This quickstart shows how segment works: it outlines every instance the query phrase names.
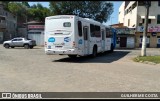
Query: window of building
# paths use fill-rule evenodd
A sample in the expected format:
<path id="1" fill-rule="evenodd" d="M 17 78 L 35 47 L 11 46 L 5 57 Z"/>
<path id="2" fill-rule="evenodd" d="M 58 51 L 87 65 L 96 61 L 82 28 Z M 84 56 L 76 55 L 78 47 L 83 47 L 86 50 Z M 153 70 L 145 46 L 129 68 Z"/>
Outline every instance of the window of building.
<path id="1" fill-rule="evenodd" d="M 160 36 L 157 36 L 157 44 L 160 44 Z"/>
<path id="2" fill-rule="evenodd" d="M 125 10 L 125 16 L 127 14 L 127 10 Z"/>
<path id="3" fill-rule="evenodd" d="M 133 8 L 129 7 L 128 11 L 129 13 L 132 9 Z"/>
<path id="4" fill-rule="evenodd" d="M 132 11 L 137 5 L 137 0 L 132 6 Z"/>
<path id="5" fill-rule="evenodd" d="M 145 1 L 138 1 L 138 6 L 145 6 Z M 151 5 L 151 0 L 150 2 L 150 7 Z"/>
<path id="6" fill-rule="evenodd" d="M 144 4 L 145 6 L 144 1 L 138 1 L 138 6 L 144 6 Z"/>
<path id="7" fill-rule="evenodd" d="M 139 23 L 139 26 L 142 26 L 142 23 Z"/>
<path id="8" fill-rule="evenodd" d="M 127 15 L 129 13 L 129 9 L 127 9 Z"/>
<path id="9" fill-rule="evenodd" d="M 151 24 L 151 19 L 148 19 L 148 24 Z M 145 23 L 145 19 L 142 19 L 142 23 L 144 24 Z"/>
<path id="10" fill-rule="evenodd" d="M 28 32 L 28 34 L 34 34 L 34 32 Z"/>
<path id="11" fill-rule="evenodd" d="M 41 34 L 41 32 L 34 32 L 34 34 Z"/>
<path id="12" fill-rule="evenodd" d="M 148 24 L 151 24 L 151 19 L 148 19 Z"/>
<path id="13" fill-rule="evenodd" d="M 128 26 L 130 26 L 130 19 L 128 19 Z"/>
<path id="14" fill-rule="evenodd" d="M 160 15 L 157 15 L 157 24 L 160 24 Z"/>
<path id="15" fill-rule="evenodd" d="M 150 36 L 147 36 L 146 43 L 149 44 L 150 42 Z M 141 44 L 143 40 L 143 36 L 140 36 L 140 42 Z"/>
<path id="16" fill-rule="evenodd" d="M 158 40 L 157 38 L 157 43 L 160 44 L 160 37 Z"/>
<path id="17" fill-rule="evenodd" d="M 120 37 L 117 37 L 116 42 L 118 45 L 120 42 Z"/>
<path id="18" fill-rule="evenodd" d="M 81 21 L 78 21 L 78 32 L 79 36 L 82 36 L 82 25 Z"/>

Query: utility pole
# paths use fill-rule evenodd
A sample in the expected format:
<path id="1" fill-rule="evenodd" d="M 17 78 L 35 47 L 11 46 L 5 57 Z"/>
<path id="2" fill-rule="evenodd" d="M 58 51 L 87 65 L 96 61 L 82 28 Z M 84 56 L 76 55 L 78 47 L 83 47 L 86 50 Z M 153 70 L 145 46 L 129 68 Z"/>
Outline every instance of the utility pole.
<path id="1" fill-rule="evenodd" d="M 25 6 L 26 14 L 26 29 L 27 31 L 26 38 L 28 38 L 28 17 L 27 13 L 28 15 L 28 10 L 27 6 Z"/>
<path id="2" fill-rule="evenodd" d="M 148 18 L 149 12 L 149 8 L 151 4 L 151 1 L 144 1 L 145 6 L 146 10 L 145 13 L 146 11 L 145 16 L 145 20 L 144 27 L 143 36 L 142 43 L 141 56 L 146 56 L 146 42 L 148 29 Z"/>
<path id="3" fill-rule="evenodd" d="M 26 13 L 26 27 L 27 33 L 26 38 L 28 38 L 28 22 L 27 18 L 28 18 Z"/>

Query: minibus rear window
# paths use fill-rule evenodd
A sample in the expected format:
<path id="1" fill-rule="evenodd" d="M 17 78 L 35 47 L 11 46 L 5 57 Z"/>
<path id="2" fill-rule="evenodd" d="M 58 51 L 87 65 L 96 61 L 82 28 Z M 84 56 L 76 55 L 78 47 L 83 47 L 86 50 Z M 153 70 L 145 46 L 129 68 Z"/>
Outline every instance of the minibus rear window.
<path id="1" fill-rule="evenodd" d="M 69 22 L 64 22 L 63 25 L 65 27 L 71 27 L 71 23 Z"/>

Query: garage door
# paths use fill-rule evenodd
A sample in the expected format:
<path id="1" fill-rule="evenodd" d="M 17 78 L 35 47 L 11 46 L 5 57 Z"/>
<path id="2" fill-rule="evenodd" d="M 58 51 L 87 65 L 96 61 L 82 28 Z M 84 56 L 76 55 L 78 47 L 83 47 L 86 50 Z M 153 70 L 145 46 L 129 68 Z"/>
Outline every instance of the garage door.
<path id="1" fill-rule="evenodd" d="M 38 34 L 28 34 L 28 38 L 31 39 L 35 40 L 37 45 L 40 46 L 44 45 L 44 34 L 42 33 Z"/>

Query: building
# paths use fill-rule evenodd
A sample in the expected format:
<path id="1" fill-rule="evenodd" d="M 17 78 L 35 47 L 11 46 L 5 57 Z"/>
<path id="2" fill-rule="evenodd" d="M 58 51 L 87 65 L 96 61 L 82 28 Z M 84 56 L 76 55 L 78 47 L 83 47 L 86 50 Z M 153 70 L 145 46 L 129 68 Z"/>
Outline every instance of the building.
<path id="1" fill-rule="evenodd" d="M 27 35 L 26 36 L 27 38 L 35 40 L 37 45 L 42 46 L 44 45 L 44 22 L 32 21 L 28 22 L 27 21 L 27 25 L 26 23 L 24 24 L 28 26 L 27 29 Z"/>
<path id="2" fill-rule="evenodd" d="M 119 16 L 118 21 L 119 23 L 123 23 L 123 25 L 128 27 L 129 28 L 135 28 L 135 47 L 141 47 L 142 45 L 142 38 L 144 26 L 145 12 L 145 8 L 144 1 L 124 1 L 120 7 L 119 10 Z M 147 47 L 153 47 L 151 48 L 160 47 L 160 1 L 151 1 L 151 5 L 149 9 L 148 25 L 147 42 Z"/>
<path id="3" fill-rule="evenodd" d="M 127 26 L 123 26 L 123 23 L 118 23 L 120 24 L 114 24 L 110 26 L 114 28 L 115 28 L 117 32 L 117 39 L 116 48 L 135 48 L 135 29 L 133 28 L 128 28 Z"/>
<path id="4" fill-rule="evenodd" d="M 9 12 L 5 10 L 3 4 L 0 3 L 0 43 L 1 43 L 6 40 L 8 40 L 16 36 L 17 28 L 17 17 Z"/>

